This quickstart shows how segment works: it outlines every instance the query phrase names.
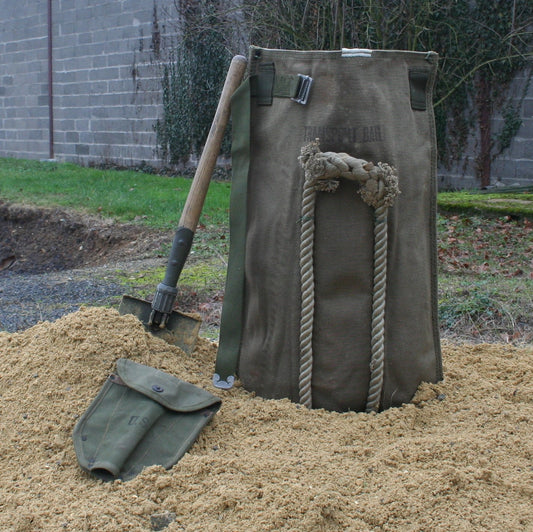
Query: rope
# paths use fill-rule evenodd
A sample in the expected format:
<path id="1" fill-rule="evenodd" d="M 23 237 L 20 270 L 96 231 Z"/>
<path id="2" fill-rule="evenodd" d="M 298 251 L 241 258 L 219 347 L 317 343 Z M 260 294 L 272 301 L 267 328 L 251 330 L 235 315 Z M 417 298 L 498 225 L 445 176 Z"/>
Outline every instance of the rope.
<path id="1" fill-rule="evenodd" d="M 300 357 L 299 394 L 300 402 L 309 408 L 312 408 L 312 368 L 313 364 L 312 339 L 314 320 L 314 289 L 313 256 L 315 222 L 314 221 L 316 191 L 334 192 L 338 186 L 340 177 L 355 181 L 359 184 L 358 192 L 366 203 L 375 209 L 374 236 L 373 283 L 370 379 L 366 408 L 367 412 L 378 411 L 383 384 L 384 364 L 384 331 L 387 249 L 387 210 L 399 193 L 397 176 L 394 168 L 385 163 L 374 164 L 361 159 L 357 159 L 345 153 L 320 152 L 319 140 L 317 139 L 302 148 L 299 160 L 305 175 L 301 215 L 300 268 L 302 301 L 300 325 Z"/>
<path id="2" fill-rule="evenodd" d="M 375 212 L 374 229 L 373 281 L 371 333 L 371 352 L 369 388 L 367 393 L 366 412 L 378 411 L 383 384 L 384 368 L 384 327 L 386 292 L 387 260 L 387 207 L 383 206 L 377 208 Z"/>
<path id="3" fill-rule="evenodd" d="M 303 192 L 301 218 L 300 262 L 301 294 L 300 345 L 299 399 L 301 403 L 309 408 L 312 408 L 311 383 L 313 358 L 312 351 L 312 335 L 314 311 L 314 274 L 313 263 L 314 231 L 315 227 L 314 220 L 315 202 L 316 196 L 314 179 L 306 179 Z"/>

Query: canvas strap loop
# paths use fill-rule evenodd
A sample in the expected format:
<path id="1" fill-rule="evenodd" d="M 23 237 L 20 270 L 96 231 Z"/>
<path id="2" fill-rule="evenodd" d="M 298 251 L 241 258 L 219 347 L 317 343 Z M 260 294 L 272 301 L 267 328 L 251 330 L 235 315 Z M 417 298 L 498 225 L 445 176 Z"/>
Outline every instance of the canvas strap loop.
<path id="1" fill-rule="evenodd" d="M 384 330 L 387 253 L 387 211 L 400 192 L 398 185 L 398 177 L 395 168 L 385 163 L 374 163 L 353 157 L 345 153 L 320 152 L 319 138 L 302 147 L 299 160 L 305 174 L 301 216 L 300 266 L 302 304 L 300 326 L 300 364 L 299 387 L 300 402 L 309 408 L 313 407 L 311 386 L 313 361 L 312 340 L 314 313 L 314 283 L 313 260 L 314 232 L 314 212 L 317 191 L 333 192 L 338 188 L 340 178 L 345 178 L 359 183 L 358 192 L 366 203 L 375 209 L 372 310 L 370 379 L 366 407 L 367 412 L 375 411 L 379 409 L 383 384 L 384 364 Z"/>
<path id="2" fill-rule="evenodd" d="M 427 87 L 430 77 L 430 73 L 428 70 L 414 69 L 410 69 L 409 72 L 410 100 L 412 109 L 419 111 L 426 111 L 427 109 L 426 95 L 427 91 Z"/>
<path id="3" fill-rule="evenodd" d="M 281 98 L 289 98 L 298 103 L 306 104 L 309 96 L 311 85 L 313 80 L 310 76 L 299 74 L 282 75 L 276 74 L 274 63 L 265 63 L 258 66 L 257 74 L 250 76 L 250 84 L 251 96 L 255 98 L 258 105 L 267 106 L 272 104 L 274 97 Z"/>

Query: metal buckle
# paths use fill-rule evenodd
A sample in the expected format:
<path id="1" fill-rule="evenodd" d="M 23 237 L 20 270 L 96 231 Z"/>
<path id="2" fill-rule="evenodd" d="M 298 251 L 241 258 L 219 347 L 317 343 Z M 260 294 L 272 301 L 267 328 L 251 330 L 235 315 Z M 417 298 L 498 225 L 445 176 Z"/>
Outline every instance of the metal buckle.
<path id="1" fill-rule="evenodd" d="M 291 100 L 304 105 L 307 103 L 313 79 L 309 76 L 298 74 L 299 81 L 295 98 L 294 96 Z"/>

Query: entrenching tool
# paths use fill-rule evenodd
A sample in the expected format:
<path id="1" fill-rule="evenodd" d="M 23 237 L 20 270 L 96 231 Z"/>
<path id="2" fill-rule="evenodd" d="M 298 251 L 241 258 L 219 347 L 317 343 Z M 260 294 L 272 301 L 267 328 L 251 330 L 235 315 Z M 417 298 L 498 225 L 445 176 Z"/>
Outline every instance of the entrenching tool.
<path id="1" fill-rule="evenodd" d="M 152 302 L 146 301 L 128 296 L 123 296 L 119 309 L 120 314 L 134 314 L 150 332 L 179 347 L 189 354 L 193 351 L 201 323 L 201 319 L 173 310 L 177 292 L 177 282 L 189 253 L 212 175 L 220 149 L 225 129 L 229 119 L 231 97 L 243 78 L 247 62 L 245 57 L 237 55 L 232 59 L 212 124 L 174 237 L 164 279 L 158 286 Z"/>

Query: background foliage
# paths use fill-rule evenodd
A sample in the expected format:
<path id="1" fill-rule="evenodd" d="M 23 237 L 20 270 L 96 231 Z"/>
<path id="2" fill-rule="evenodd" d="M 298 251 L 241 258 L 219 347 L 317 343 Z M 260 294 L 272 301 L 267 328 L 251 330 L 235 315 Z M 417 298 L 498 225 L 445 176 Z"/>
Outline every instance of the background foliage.
<path id="1" fill-rule="evenodd" d="M 422 51 L 435 50 L 440 56 L 439 74 L 435 94 L 435 106 L 440 162 L 447 166 L 461 159 L 470 134 L 477 130 L 476 167 L 481 186 L 489 184 L 491 163 L 498 154 L 507 149 L 520 127 L 519 108 L 522 100 L 508 98 L 509 85 L 519 71 L 527 68 L 531 74 L 533 11 L 533 3 L 529 0 L 336 0 L 328 2 L 317 0 L 269 0 L 258 2 L 254 0 L 181 0 L 175 3 L 183 21 L 182 38 L 171 63 L 165 67 L 163 78 L 165 117 L 158 126 L 160 144 L 173 163 L 185 158 L 191 150 L 198 151 L 204 140 L 212 106 L 216 104 L 225 68 L 234 53 L 245 53 L 249 43 L 267 47 L 293 49 L 338 49 L 345 47 Z M 497 131 L 490 129 L 494 116 L 503 117 L 503 127 Z"/>
<path id="2" fill-rule="evenodd" d="M 208 134 L 212 119 L 215 113 L 227 68 L 231 59 L 231 54 L 220 38 L 220 19 L 217 15 L 220 10 L 219 2 L 202 0 L 182 0 L 175 3 L 181 25 L 177 28 L 178 40 L 169 52 L 170 60 L 163 65 L 162 82 L 164 116 L 156 124 L 156 131 L 160 150 L 169 163 L 178 165 L 187 162 L 191 155 L 200 153 Z M 229 153 L 229 142 L 226 138 L 223 148 L 224 153 Z"/>

